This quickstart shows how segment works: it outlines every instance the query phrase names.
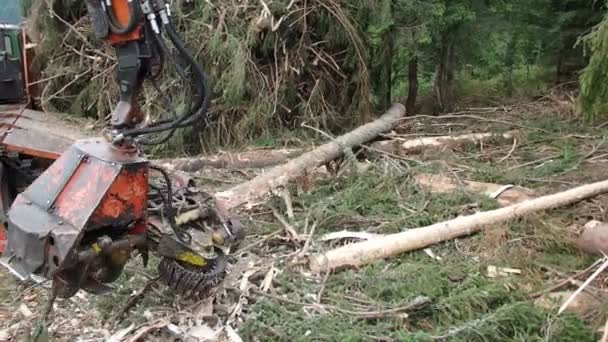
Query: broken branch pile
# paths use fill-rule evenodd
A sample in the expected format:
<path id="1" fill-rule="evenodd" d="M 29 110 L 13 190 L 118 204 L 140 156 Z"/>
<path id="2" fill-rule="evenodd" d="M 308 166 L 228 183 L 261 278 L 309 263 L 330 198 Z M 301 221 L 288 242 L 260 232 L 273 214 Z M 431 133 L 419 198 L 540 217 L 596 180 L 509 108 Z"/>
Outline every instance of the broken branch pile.
<path id="1" fill-rule="evenodd" d="M 224 146 L 260 138 L 272 129 L 295 129 L 305 120 L 324 130 L 335 132 L 367 118 L 371 111 L 366 49 L 357 23 L 359 16 L 366 16 L 378 6 L 364 1 L 345 5 L 332 0 L 277 2 L 254 1 L 244 6 L 240 3 L 200 1 L 171 1 L 171 8 L 176 27 L 188 47 L 208 74 L 214 99 L 209 120 L 212 127 L 204 132 L 205 144 Z M 102 119 L 112 111 L 117 91 L 114 76 L 115 61 L 113 49 L 94 36 L 82 1 L 35 1 L 29 7 L 28 28 L 36 47 L 35 67 L 41 70 L 41 95 L 39 101 L 46 110 L 69 113 Z M 174 115 L 164 103 L 169 99 L 175 109 L 187 103 L 187 96 L 173 66 L 168 63 L 162 72 L 171 76 L 159 86 L 163 96 L 159 96 L 153 86 L 145 85 L 143 110 L 154 116 Z M 197 134 L 193 134 L 186 141 L 180 136 L 173 137 L 172 148 L 191 144 L 200 152 L 200 142 Z M 360 116 L 345 115 L 354 111 Z"/>

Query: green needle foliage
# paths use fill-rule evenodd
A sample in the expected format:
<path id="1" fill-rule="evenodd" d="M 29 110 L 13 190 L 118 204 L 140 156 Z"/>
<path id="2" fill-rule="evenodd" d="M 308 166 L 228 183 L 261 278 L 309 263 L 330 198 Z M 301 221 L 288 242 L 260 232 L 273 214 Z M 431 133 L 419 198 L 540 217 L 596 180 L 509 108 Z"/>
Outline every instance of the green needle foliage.
<path id="1" fill-rule="evenodd" d="M 605 117 L 608 109 L 608 16 L 605 16 L 603 20 L 587 35 L 582 38 L 581 41 L 589 51 L 590 57 L 589 64 L 584 70 L 580 78 L 580 95 L 578 105 L 579 111 L 583 114 L 586 119 L 591 120 L 601 117 Z"/>
<path id="2" fill-rule="evenodd" d="M 199 152 L 219 146 L 238 145 L 294 134 L 304 122 L 334 134 L 342 133 L 384 111 L 393 101 L 405 102 L 413 113 L 445 112 L 468 106 L 484 106 L 532 98 L 560 83 L 576 80 L 587 61 L 581 44 L 576 46 L 577 39 L 594 28 L 583 40 L 592 58 L 581 79 L 581 111 L 592 116 L 602 112 L 606 96 L 604 77 L 606 23 L 600 23 L 604 4 L 582 0 L 557 1 L 535 0 L 428 0 L 309 0 L 305 1 L 271 0 L 249 2 L 247 6 L 221 1 L 174 1 L 170 2 L 177 28 L 210 78 L 213 99 L 210 114 L 210 128 L 202 134 L 193 130 L 177 136 L 164 147 L 171 150 Z M 43 81 L 36 101 L 42 108 L 102 119 L 110 113 L 118 97 L 114 78 L 115 60 L 113 48 L 92 36 L 83 0 L 23 0 L 22 5 L 28 14 L 28 30 L 37 44 L 34 66 Z M 172 65 L 163 70 L 164 81 L 159 86 L 166 99 L 159 96 L 151 85 L 145 84 L 142 108 L 153 117 L 167 117 L 183 108 L 189 98 Z"/>

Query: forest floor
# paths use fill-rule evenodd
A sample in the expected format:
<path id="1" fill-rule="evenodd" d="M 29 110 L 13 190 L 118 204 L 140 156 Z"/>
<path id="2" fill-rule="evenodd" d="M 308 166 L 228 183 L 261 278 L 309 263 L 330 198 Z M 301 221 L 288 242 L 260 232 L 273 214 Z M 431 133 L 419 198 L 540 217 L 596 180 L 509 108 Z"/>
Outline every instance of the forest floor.
<path id="1" fill-rule="evenodd" d="M 284 226 L 273 216 L 273 209 L 288 218 L 284 199 L 280 195 L 241 211 L 248 236 L 234 254 L 229 274 L 219 290 L 206 301 L 194 303 L 177 300 L 166 287 L 155 282 L 154 262 L 145 270 L 139 260 L 132 260 L 111 295 L 98 297 L 81 293 L 68 300 L 58 300 L 48 327 L 53 340 L 90 341 L 134 341 L 139 336 L 148 341 L 182 340 L 189 341 L 217 340 L 234 341 L 277 341 L 598 341 L 606 320 L 608 276 L 600 275 L 590 286 L 594 298 L 577 313 L 568 312 L 558 315 L 556 306 L 540 305 L 535 294 L 555 287 L 557 292 L 573 291 L 585 277 L 571 281 L 567 279 L 592 265 L 599 258 L 581 253 L 573 243 L 581 227 L 590 220 L 608 221 L 608 196 L 602 196 L 567 207 L 496 226 L 475 235 L 431 246 L 433 257 L 421 250 L 356 269 L 343 270 L 318 276 L 310 273 L 299 257 L 304 248 L 311 252 L 328 249 L 340 242 L 321 242 L 320 235 L 341 230 L 391 233 L 497 207 L 496 201 L 480 194 L 459 192 L 441 194 L 426 192 L 411 177 L 418 172 L 449 175 L 461 179 L 526 186 L 544 195 L 606 178 L 608 163 L 608 126 L 589 127 L 573 114 L 571 98 L 555 95 L 532 102 L 503 107 L 480 108 L 446 116 L 408 118 L 391 134 L 393 138 L 518 130 L 517 141 L 494 140 L 486 143 L 425 150 L 406 156 L 376 155 L 366 170 L 319 178 L 310 186 L 295 183 L 290 194 L 294 217 L 287 219 L 297 232 L 296 236 L 284 234 Z M 0 339 L 20 340 L 35 329 L 48 297 L 47 288 L 19 285 L 5 273 L 0 273 Z M 208 191 L 223 189 L 252 177 L 261 170 L 206 170 L 195 174 Z M 397 309 L 420 297 L 428 297 L 430 302 L 406 314 Z M 488 266 L 513 268 L 520 272 L 499 277 L 488 273 Z M 134 295 L 140 300 L 123 315 L 115 317 Z"/>

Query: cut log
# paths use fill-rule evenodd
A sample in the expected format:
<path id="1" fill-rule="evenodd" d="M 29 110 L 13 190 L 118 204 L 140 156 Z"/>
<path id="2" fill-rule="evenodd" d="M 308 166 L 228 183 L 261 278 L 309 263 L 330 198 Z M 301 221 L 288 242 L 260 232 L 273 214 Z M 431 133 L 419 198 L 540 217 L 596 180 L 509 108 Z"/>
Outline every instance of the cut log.
<path id="1" fill-rule="evenodd" d="M 393 154 L 405 155 L 418 153 L 424 149 L 431 147 L 449 147 L 461 145 L 467 143 L 473 143 L 497 138 L 506 139 L 513 139 L 517 134 L 516 130 L 501 134 L 489 133 L 475 133 L 452 136 L 424 137 L 406 140 L 387 140 L 375 142 L 371 145 L 371 149 Z"/>
<path id="2" fill-rule="evenodd" d="M 188 158 L 166 159 L 156 160 L 155 163 L 168 170 L 173 171 L 177 170 L 187 172 L 195 172 L 203 168 L 220 168 L 239 169 L 272 167 L 285 162 L 290 159 L 299 156 L 306 151 L 302 149 L 258 149 L 235 153 L 224 153 L 208 156 L 200 156 Z"/>
<path id="3" fill-rule="evenodd" d="M 535 192 L 530 189 L 518 186 L 513 186 L 490 183 L 470 181 L 464 180 L 460 181 L 452 177 L 448 177 L 439 175 L 421 174 L 417 174 L 413 176 L 417 184 L 429 192 L 438 193 L 446 193 L 461 190 L 482 194 L 496 199 L 499 205 L 503 207 L 507 206 L 537 197 Z"/>
<path id="4" fill-rule="evenodd" d="M 291 180 L 313 170 L 318 167 L 340 157 L 345 150 L 372 140 L 381 133 L 391 130 L 405 113 L 405 107 L 401 104 L 394 104 L 387 112 L 377 119 L 358 128 L 294 159 L 282 165 L 277 166 L 269 171 L 249 181 L 236 186 L 226 191 L 215 194 L 219 207 L 225 210 L 229 210 L 243 204 L 248 203 L 287 183 Z"/>
<path id="5" fill-rule="evenodd" d="M 433 244 L 478 232 L 486 227 L 523 217 L 530 214 L 571 204 L 608 192 L 608 180 L 586 185 L 562 192 L 529 200 L 503 208 L 461 217 L 424 227 L 407 230 L 396 234 L 390 234 L 380 238 L 348 245 L 319 254 L 312 255 L 309 260 L 309 266 L 313 272 L 323 272 L 328 269 L 336 269 L 344 267 L 359 266 L 406 252 L 426 247 Z"/>

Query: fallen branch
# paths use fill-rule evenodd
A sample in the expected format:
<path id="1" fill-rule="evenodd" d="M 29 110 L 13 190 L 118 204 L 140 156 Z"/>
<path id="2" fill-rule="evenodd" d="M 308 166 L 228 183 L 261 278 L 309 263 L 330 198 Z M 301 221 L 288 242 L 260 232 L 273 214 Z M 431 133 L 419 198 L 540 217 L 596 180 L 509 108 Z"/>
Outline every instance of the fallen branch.
<path id="1" fill-rule="evenodd" d="M 527 200 L 534 198 L 536 194 L 533 190 L 523 187 L 471 181 L 463 180 L 462 181 L 449 177 L 439 175 L 421 174 L 416 174 L 413 177 L 417 184 L 428 191 L 435 193 L 445 193 L 460 190 L 476 193 L 483 194 L 489 197 L 496 199 L 499 205 L 504 207 Z"/>
<path id="2" fill-rule="evenodd" d="M 559 309 L 557 315 L 561 314 L 580 293 L 600 274 L 607 268 L 608 268 L 608 259 L 605 259 L 605 260 L 599 268 L 580 286 L 562 305 Z"/>
<path id="3" fill-rule="evenodd" d="M 577 273 L 571 276 L 564 274 L 560 273 L 546 266 L 541 265 L 541 267 L 553 273 L 557 274 L 565 279 L 554 285 L 546 289 L 533 293 L 528 296 L 531 298 L 538 298 L 545 294 L 558 290 L 565 286 L 569 284 L 573 284 L 579 281 L 576 279 L 585 275 L 592 271 L 595 268 L 602 263 L 601 258 L 594 263 L 590 266 L 584 270 Z"/>
<path id="4" fill-rule="evenodd" d="M 374 121 L 364 125 L 330 142 L 272 169 L 266 173 L 230 189 L 216 194 L 216 198 L 222 209 L 229 210 L 243 204 L 248 203 L 281 186 L 285 185 L 291 180 L 322 165 L 338 158 L 347 150 L 371 140 L 381 133 L 390 130 L 405 113 L 405 107 L 400 104 L 395 104 L 383 115 Z"/>
<path id="5" fill-rule="evenodd" d="M 311 256 L 309 260 L 309 266 L 313 272 L 320 273 L 328 269 L 334 269 L 351 266 L 359 266 L 406 252 L 426 247 L 433 244 L 478 232 L 485 227 L 522 217 L 537 212 L 551 209 L 579 202 L 585 199 L 608 192 L 608 180 L 600 182 L 584 185 L 570 190 L 526 201 L 506 207 L 494 210 L 461 217 L 424 227 L 412 229 L 396 234 L 390 234 L 380 238 L 352 244 Z"/>
<path id="6" fill-rule="evenodd" d="M 356 311 L 344 309 L 336 306 L 325 306 L 325 308 L 334 310 L 353 317 L 357 319 L 380 319 L 392 316 L 400 316 L 401 318 L 405 318 L 409 317 L 408 312 L 420 309 L 430 304 L 432 301 L 429 297 L 423 296 L 419 296 L 414 298 L 411 302 L 403 306 L 395 308 L 381 310 L 369 311 Z"/>
<path id="7" fill-rule="evenodd" d="M 375 142 L 371 146 L 373 149 L 388 153 L 404 155 L 415 153 L 419 151 L 423 148 L 432 147 L 440 147 L 460 145 L 466 143 L 471 143 L 485 141 L 496 138 L 509 139 L 513 139 L 517 133 L 515 130 L 501 134 L 489 133 L 473 133 L 453 136 L 424 137 L 405 140 L 388 140 Z"/>
<path id="8" fill-rule="evenodd" d="M 263 168 L 275 166 L 304 153 L 304 149 L 259 149 L 235 153 L 222 153 L 210 156 L 201 156 L 186 158 L 156 160 L 155 162 L 164 168 L 170 171 L 177 170 L 187 172 L 195 172 L 203 168 L 227 168 L 234 169 Z"/>

